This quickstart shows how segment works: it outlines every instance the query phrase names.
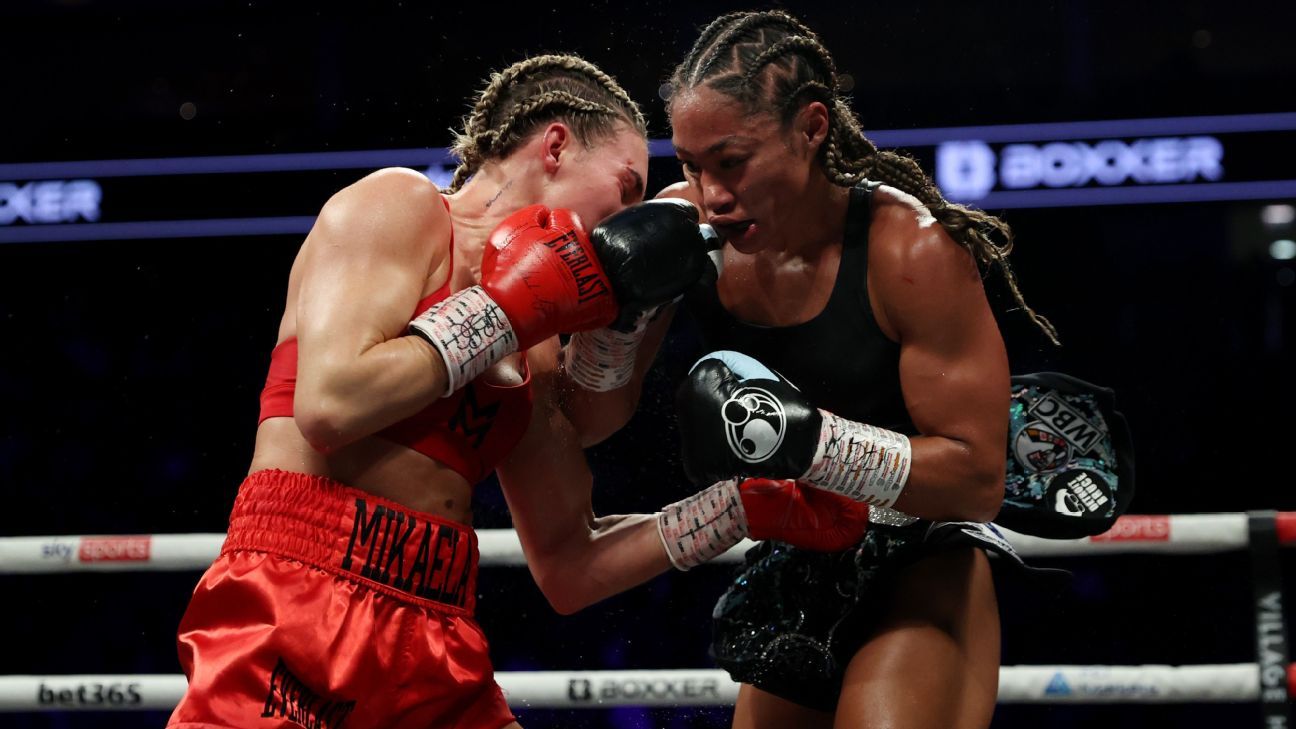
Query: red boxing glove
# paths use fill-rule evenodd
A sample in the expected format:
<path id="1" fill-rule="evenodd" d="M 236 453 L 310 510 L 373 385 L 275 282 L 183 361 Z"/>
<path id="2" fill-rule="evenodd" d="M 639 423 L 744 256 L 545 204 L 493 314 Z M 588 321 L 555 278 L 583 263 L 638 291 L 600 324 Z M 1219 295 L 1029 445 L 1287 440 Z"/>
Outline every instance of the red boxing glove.
<path id="1" fill-rule="evenodd" d="M 860 543 L 868 528 L 869 506 L 851 499 L 790 480 L 775 480 L 752 478 L 738 483 L 742 502 L 747 517 L 749 537 L 755 540 L 776 540 L 807 550 L 828 552 L 844 550 Z"/>
<path id="2" fill-rule="evenodd" d="M 460 290 L 424 311 L 410 323 L 410 333 L 426 340 L 441 356 L 447 368 L 446 396 L 482 374 L 494 363 L 518 350 L 524 350 L 558 334 L 600 328 L 614 321 L 618 309 L 613 290 L 578 218 L 568 210 L 551 211 L 543 205 L 533 205 L 511 214 L 492 232 L 483 252 L 481 284 Z"/>
<path id="3" fill-rule="evenodd" d="M 670 505 L 657 514 L 658 533 L 670 561 L 677 569 L 686 570 L 717 557 L 747 537 L 758 540 L 777 540 L 802 549 L 828 552 L 848 549 L 861 541 L 868 528 L 869 508 L 866 504 L 790 480 L 754 479 L 722 481 L 683 500 Z"/>
<path id="4" fill-rule="evenodd" d="M 551 211 L 543 205 L 533 205 L 517 211 L 504 220 L 491 235 L 484 250 L 481 273 L 482 287 L 503 311 L 511 326 L 519 349 L 526 349 L 557 334 L 581 331 L 607 326 L 616 318 L 618 309 L 611 285 L 579 219 L 573 212 L 560 209 Z"/>

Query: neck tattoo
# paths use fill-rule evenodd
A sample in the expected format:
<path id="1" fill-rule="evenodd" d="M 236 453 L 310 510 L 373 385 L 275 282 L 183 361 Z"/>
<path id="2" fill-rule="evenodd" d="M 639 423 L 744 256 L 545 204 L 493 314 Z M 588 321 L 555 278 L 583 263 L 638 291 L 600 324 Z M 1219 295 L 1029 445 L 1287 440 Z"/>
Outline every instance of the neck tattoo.
<path id="1" fill-rule="evenodd" d="M 512 180 L 507 180 L 497 193 L 486 202 L 485 207 L 487 210 L 496 202 L 503 193 L 505 191 L 512 186 Z"/>

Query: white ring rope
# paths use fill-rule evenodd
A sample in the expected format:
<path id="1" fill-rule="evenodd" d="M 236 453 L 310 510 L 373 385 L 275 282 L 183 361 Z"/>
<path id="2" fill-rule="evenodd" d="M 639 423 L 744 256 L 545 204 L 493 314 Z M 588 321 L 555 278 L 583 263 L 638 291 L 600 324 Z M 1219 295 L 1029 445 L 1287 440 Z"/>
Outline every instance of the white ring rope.
<path id="1" fill-rule="evenodd" d="M 1221 665 L 1045 666 L 1006 666 L 1000 668 L 999 704 L 1085 704 L 1209 702 L 1214 703 L 1251 702 L 1260 697 L 1260 670 L 1257 664 L 1225 664 Z M 602 708 L 624 706 L 729 706 L 736 700 L 738 687 L 723 670 L 573 671 L 496 672 L 495 676 L 513 708 Z M 184 675 L 147 674 L 124 675 L 0 676 L 0 712 L 68 710 L 170 710 L 178 703 L 187 687 Z"/>
<path id="2" fill-rule="evenodd" d="M 111 536 L 36 536 L 0 538 L 0 573 L 48 573 L 78 571 L 116 571 L 139 570 L 158 571 L 206 569 L 217 556 L 225 535 L 220 533 Z M 1141 553 L 1178 554 L 1201 554 L 1243 549 L 1248 545 L 1248 516 L 1242 512 L 1164 516 L 1130 515 L 1121 517 L 1107 534 L 1076 540 L 1049 540 L 1019 534 L 1000 528 L 1022 557 L 1049 557 Z M 525 562 L 516 533 L 510 529 L 477 529 L 482 566 L 522 566 Z M 738 563 L 753 543 L 745 540 L 713 562 Z M 1279 515 L 1280 521 L 1293 518 L 1285 513 Z"/>
<path id="3" fill-rule="evenodd" d="M 1004 704 L 1235 702 L 1253 702 L 1260 699 L 1286 701 L 1292 668 L 1279 664 L 1265 669 L 1285 675 L 1266 676 L 1263 690 L 1260 665 L 1248 663 L 1212 665 L 1065 666 L 1005 666 L 1000 669 L 999 702 Z M 496 672 L 513 708 L 592 708 L 622 706 L 722 706 L 734 703 L 738 687 L 723 671 L 710 669 L 685 670 Z M 41 573 L 105 570 L 184 570 L 205 568 L 217 557 L 225 534 L 193 534 L 0 538 L 0 573 Z M 1249 545 L 1248 514 L 1235 513 L 1122 517 L 1111 531 L 1097 537 L 1075 540 L 1044 540 L 1002 530 L 1022 556 L 1035 557 L 1140 553 L 1199 554 L 1243 549 Z M 67 710 L 171 710 L 183 695 L 187 685 L 183 674 L 0 676 L 0 712 Z M 526 564 L 515 531 L 507 529 L 477 530 L 482 566 L 516 566 Z M 1280 543 L 1296 543 L 1296 513 L 1277 514 Z M 714 562 L 738 562 L 751 543 L 743 542 Z"/>

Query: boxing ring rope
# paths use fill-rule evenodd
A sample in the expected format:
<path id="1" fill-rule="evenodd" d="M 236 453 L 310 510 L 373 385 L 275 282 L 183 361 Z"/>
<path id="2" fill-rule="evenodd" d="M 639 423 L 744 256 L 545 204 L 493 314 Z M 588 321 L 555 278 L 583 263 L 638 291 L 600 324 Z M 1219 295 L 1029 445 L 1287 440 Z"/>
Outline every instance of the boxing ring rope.
<path id="1" fill-rule="evenodd" d="M 1254 702 L 1261 694 L 1261 669 L 1256 663 L 1182 666 L 1150 665 L 1128 666 L 1001 666 L 998 701 L 1002 704 L 1231 703 Z M 684 670 L 495 672 L 495 676 L 513 709 L 712 706 L 733 705 L 739 689 L 723 670 Z M 85 710 L 170 710 L 180 701 L 187 686 L 184 675 L 142 674 L 126 675 L 0 676 L 0 711 Z"/>
<path id="2" fill-rule="evenodd" d="M 1000 529 L 1023 557 L 1095 556 L 1125 554 L 1202 554 L 1248 550 L 1252 555 L 1257 663 L 1171 666 L 1165 665 L 1098 666 L 1046 665 L 1001 667 L 998 701 L 1005 704 L 1216 703 L 1261 702 L 1266 726 L 1285 726 L 1289 696 L 1296 692 L 1296 665 L 1289 665 L 1278 548 L 1296 544 L 1296 512 L 1266 512 L 1123 516 L 1103 535 L 1075 540 L 1045 540 Z M 731 706 L 738 688 L 722 670 L 684 670 L 496 672 L 513 708 L 603 708 L 619 706 Z M 0 574 L 21 574 L 131 570 L 172 571 L 205 569 L 219 554 L 223 533 L 95 536 L 40 536 L 0 538 Z M 183 674 L 0 676 L 0 712 L 67 710 L 168 710 L 176 705 L 187 687 Z M 482 566 L 520 566 L 526 564 L 515 531 L 508 529 L 477 530 Z M 751 543 L 744 542 L 712 562 L 738 562 Z"/>
<path id="3" fill-rule="evenodd" d="M 217 556 L 225 535 L 220 533 L 83 536 L 33 536 L 0 538 L 0 574 L 84 571 L 174 571 L 206 569 Z M 1250 543 L 1249 516 L 1244 513 L 1211 513 L 1186 515 L 1128 515 L 1120 518 L 1112 529 L 1099 536 L 1073 540 L 1049 540 L 1024 535 L 1000 528 L 1007 539 L 1023 557 L 1058 557 L 1142 553 L 1173 554 L 1206 554 L 1246 549 Z M 482 567 L 526 565 L 516 533 L 510 529 L 477 529 Z M 1296 512 L 1278 512 L 1275 517 L 1280 544 L 1286 546 L 1296 544 Z M 713 561 L 721 563 L 738 563 L 753 543 L 746 540 Z"/>

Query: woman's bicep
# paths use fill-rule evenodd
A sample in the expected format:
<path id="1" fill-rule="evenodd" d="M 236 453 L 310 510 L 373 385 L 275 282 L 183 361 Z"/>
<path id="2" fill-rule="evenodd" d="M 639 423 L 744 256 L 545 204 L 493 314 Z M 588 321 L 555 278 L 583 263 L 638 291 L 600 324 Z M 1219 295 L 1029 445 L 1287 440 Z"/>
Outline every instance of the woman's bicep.
<path id="1" fill-rule="evenodd" d="M 325 205 L 303 248 L 296 311 L 296 328 L 300 351 L 299 378 L 308 382 L 314 373 L 355 359 L 371 346 L 402 335 L 427 281 L 429 274 L 448 259 L 450 222 L 432 184 L 412 171 L 387 170 L 374 174 L 336 195 Z"/>
<path id="2" fill-rule="evenodd" d="M 883 265 L 881 287 L 887 317 L 901 342 L 900 373 L 902 391 L 911 419 L 923 435 L 948 437 L 978 448 L 993 448 L 998 455 L 1006 431 L 1009 368 L 1003 340 L 984 293 L 981 278 L 970 254 L 941 231 L 927 231 L 917 237 L 903 255 Z"/>

